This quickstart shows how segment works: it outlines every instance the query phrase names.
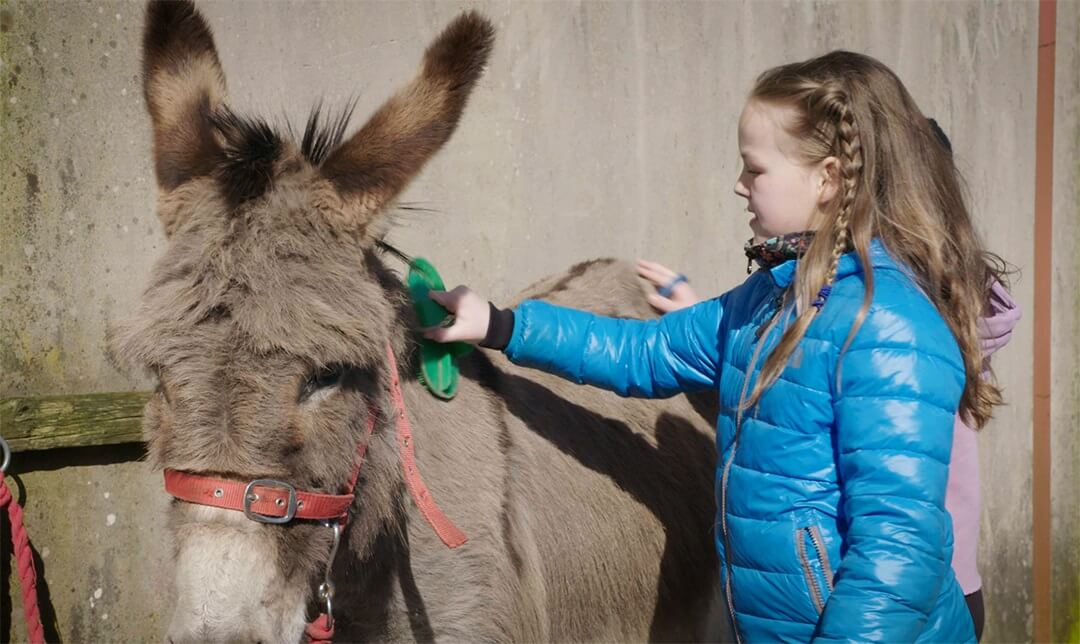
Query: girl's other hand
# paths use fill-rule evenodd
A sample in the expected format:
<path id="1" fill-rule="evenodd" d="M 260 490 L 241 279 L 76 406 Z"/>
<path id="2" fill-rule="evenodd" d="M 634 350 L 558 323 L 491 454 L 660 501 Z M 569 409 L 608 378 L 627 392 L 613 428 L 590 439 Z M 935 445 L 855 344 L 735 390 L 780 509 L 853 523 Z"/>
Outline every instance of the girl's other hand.
<path id="1" fill-rule="evenodd" d="M 662 264 L 646 260 L 638 260 L 636 267 L 638 275 L 649 282 L 657 289 L 657 293 L 649 294 L 647 298 L 649 303 L 661 312 L 666 313 L 687 307 L 698 303 L 700 299 L 686 280 L 685 276 L 676 273 Z"/>
<path id="2" fill-rule="evenodd" d="M 430 298 L 448 310 L 452 317 L 447 319 L 448 324 L 422 330 L 425 337 L 438 342 L 454 342 L 458 341 L 476 344 L 486 337 L 490 321 L 490 307 L 488 302 L 465 286 L 458 286 L 449 292 L 434 290 L 429 291 Z"/>

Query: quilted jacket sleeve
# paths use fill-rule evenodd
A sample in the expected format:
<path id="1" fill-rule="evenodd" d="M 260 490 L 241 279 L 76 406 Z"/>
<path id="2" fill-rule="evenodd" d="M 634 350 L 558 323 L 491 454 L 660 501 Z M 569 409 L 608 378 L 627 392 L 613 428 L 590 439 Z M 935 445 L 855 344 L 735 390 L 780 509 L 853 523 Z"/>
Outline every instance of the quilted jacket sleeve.
<path id="1" fill-rule="evenodd" d="M 911 313 L 908 306 L 873 308 L 838 365 L 840 377 L 834 403 L 838 467 L 842 496 L 841 512 L 848 522 L 847 548 L 835 575 L 835 584 L 817 628 L 816 641 L 868 641 L 911 642 L 917 638 L 932 611 L 950 563 L 947 540 L 949 518 L 943 509 L 954 417 L 964 385 L 962 359 L 954 339 L 942 320 L 929 308 Z"/>
<path id="2" fill-rule="evenodd" d="M 589 384 L 611 390 L 623 396 L 646 397 L 667 397 L 681 392 L 715 386 L 720 360 L 719 334 L 725 295 L 650 321 L 609 318 L 537 301 L 525 301 L 515 309 L 515 327 L 505 353 L 515 363 L 548 371 L 581 384 Z"/>

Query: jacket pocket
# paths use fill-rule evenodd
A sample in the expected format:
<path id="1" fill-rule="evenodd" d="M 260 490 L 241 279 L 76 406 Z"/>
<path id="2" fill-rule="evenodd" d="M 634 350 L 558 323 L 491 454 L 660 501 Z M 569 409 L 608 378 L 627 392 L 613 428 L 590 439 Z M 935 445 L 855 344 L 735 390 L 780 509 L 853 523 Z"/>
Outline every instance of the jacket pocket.
<path id="1" fill-rule="evenodd" d="M 795 538 L 796 549 L 809 592 L 811 600 L 819 615 L 823 612 L 825 604 L 833 587 L 833 574 L 825 545 L 819 529 L 816 524 L 796 529 Z"/>

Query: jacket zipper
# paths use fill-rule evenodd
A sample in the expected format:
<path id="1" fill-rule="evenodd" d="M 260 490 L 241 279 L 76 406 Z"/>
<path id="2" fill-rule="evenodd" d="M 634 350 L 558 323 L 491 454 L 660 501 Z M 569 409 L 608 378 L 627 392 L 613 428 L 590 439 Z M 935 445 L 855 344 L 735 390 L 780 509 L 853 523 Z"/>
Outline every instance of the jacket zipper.
<path id="1" fill-rule="evenodd" d="M 833 573 L 827 551 L 820 533 L 820 529 L 816 526 L 810 526 L 807 529 L 813 544 L 817 552 L 821 565 L 827 588 L 831 592 L 833 588 Z"/>
<path id="2" fill-rule="evenodd" d="M 826 587 L 831 593 L 833 586 L 833 576 L 827 553 L 819 532 L 815 525 L 797 530 L 796 536 L 796 548 L 811 595 L 812 600 L 819 615 L 823 613 L 825 602 L 824 594 L 811 564 L 806 548 L 806 538 L 808 538 L 814 547 L 816 554 L 821 565 Z"/>
<path id="3" fill-rule="evenodd" d="M 737 643 L 742 643 L 738 630 L 733 603 L 731 553 L 730 539 L 726 521 L 726 508 L 727 482 L 730 466 L 734 458 L 738 442 L 740 424 L 737 420 L 735 435 L 732 446 L 731 452 L 725 464 L 721 480 L 721 524 L 724 538 L 725 550 L 725 566 L 726 570 L 725 581 L 725 589 L 726 601 L 733 631 Z"/>
<path id="4" fill-rule="evenodd" d="M 732 568 L 731 564 L 732 552 L 729 532 L 727 528 L 726 516 L 727 486 L 728 478 L 738 445 L 741 429 L 743 412 L 742 407 L 755 366 L 760 354 L 761 345 L 760 340 L 766 328 L 778 314 L 783 295 L 783 292 L 771 301 L 776 310 L 773 315 L 768 318 L 755 330 L 754 339 L 756 346 L 746 373 L 736 412 L 736 423 L 735 432 L 730 453 L 725 463 L 721 479 L 721 526 L 723 533 L 725 548 L 725 567 L 727 572 L 725 580 L 725 592 L 730 619 L 737 644 L 741 644 L 742 640 L 738 629 L 733 602 Z"/>

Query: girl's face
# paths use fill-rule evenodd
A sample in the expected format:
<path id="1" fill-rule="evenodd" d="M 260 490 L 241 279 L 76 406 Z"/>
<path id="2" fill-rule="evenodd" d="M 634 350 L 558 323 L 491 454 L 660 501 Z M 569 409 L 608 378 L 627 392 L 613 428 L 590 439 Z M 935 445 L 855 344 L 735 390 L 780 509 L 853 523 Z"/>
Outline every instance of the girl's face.
<path id="1" fill-rule="evenodd" d="M 740 118 L 738 136 L 743 168 L 735 185 L 735 193 L 747 200 L 747 211 L 752 215 L 749 224 L 754 236 L 754 244 L 776 236 L 809 230 L 816 226 L 821 208 L 836 194 L 828 170 L 837 162 L 833 156 L 817 164 L 808 165 L 797 158 L 797 142 L 780 126 L 795 114 L 792 107 L 773 105 L 751 100 L 746 105 Z"/>

